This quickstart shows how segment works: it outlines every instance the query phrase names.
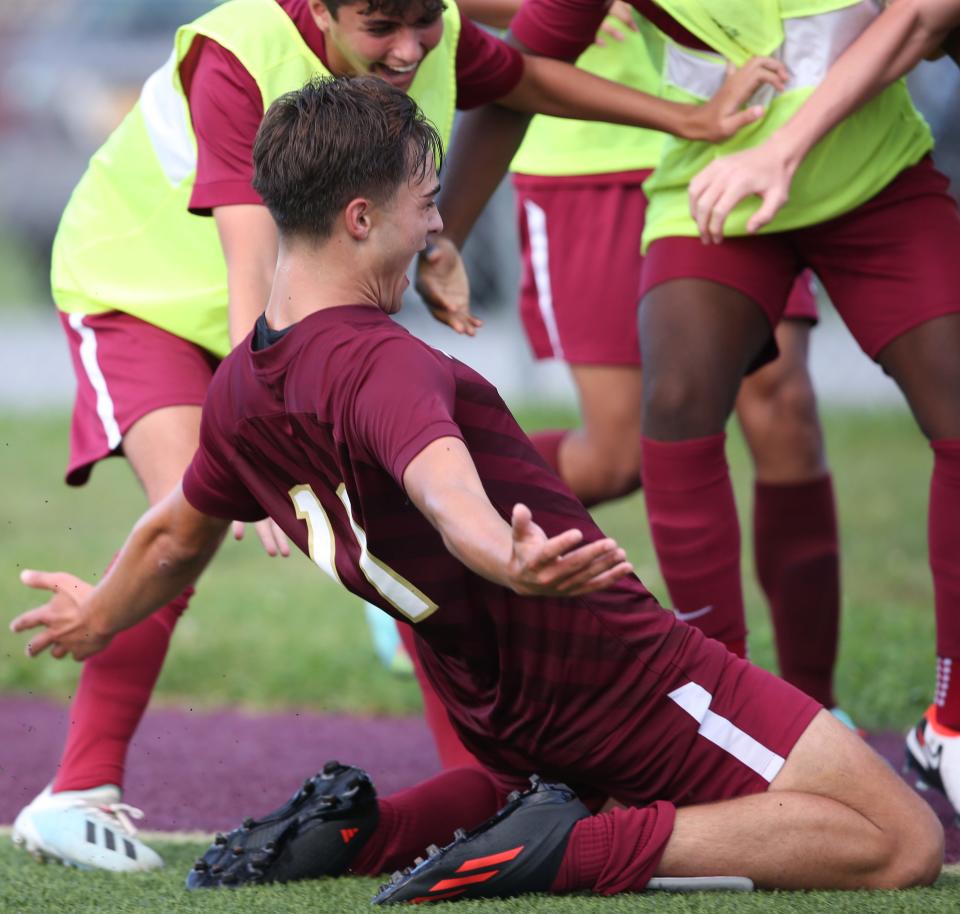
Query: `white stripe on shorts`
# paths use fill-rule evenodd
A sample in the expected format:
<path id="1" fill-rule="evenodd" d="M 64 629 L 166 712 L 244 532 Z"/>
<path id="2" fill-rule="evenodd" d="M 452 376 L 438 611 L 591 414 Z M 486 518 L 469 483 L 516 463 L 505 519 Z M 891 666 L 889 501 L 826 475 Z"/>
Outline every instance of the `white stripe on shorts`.
<path id="1" fill-rule="evenodd" d="M 699 723 L 699 734 L 733 756 L 768 782 L 772 781 L 780 771 L 785 762 L 784 758 L 766 747 L 727 719 L 711 711 L 709 706 L 713 696 L 700 685 L 690 682 L 667 694 L 670 698 Z"/>
<path id="2" fill-rule="evenodd" d="M 549 251 L 545 210 L 527 198 L 524 203 L 528 227 L 531 261 L 538 298 L 538 304 L 541 316 L 545 326 L 554 358 L 560 359 L 564 358 L 554 311 L 549 266 Z"/>
<path id="3" fill-rule="evenodd" d="M 78 334 L 81 340 L 79 350 L 81 362 L 88 379 L 96 395 L 96 409 L 110 450 L 114 449 L 121 443 L 122 437 L 114 412 L 114 404 L 107 387 L 105 378 L 97 360 L 97 342 L 94 330 L 83 324 L 84 314 L 72 313 L 68 318 L 70 325 Z"/>

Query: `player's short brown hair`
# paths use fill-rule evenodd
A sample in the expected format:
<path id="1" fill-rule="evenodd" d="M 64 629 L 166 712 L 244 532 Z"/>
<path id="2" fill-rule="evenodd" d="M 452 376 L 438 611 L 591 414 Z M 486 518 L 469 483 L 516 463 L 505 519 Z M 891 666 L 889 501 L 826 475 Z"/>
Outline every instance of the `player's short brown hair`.
<path id="1" fill-rule="evenodd" d="M 322 0 L 335 20 L 337 17 L 340 7 L 354 5 L 362 6 L 361 12 L 365 15 L 380 13 L 387 16 L 393 16 L 404 17 L 416 3 L 421 4 L 424 15 L 440 15 L 448 7 L 443 0 Z"/>
<path id="2" fill-rule="evenodd" d="M 253 187 L 260 194 L 282 233 L 323 238 L 330 234 L 335 218 L 353 198 L 366 197 L 380 204 L 390 199 L 401 185 L 413 177 L 422 178 L 428 168 L 441 166 L 442 139 L 412 98 L 400 90 L 374 77 L 315 78 L 298 90 L 283 95 L 271 105 L 260 126 L 253 149 L 254 170 Z"/>

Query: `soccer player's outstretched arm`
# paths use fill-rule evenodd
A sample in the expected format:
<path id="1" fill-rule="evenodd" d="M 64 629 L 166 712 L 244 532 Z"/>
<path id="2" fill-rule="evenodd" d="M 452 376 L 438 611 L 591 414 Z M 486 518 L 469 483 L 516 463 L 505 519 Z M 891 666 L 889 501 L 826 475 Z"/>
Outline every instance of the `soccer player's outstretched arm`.
<path id="1" fill-rule="evenodd" d="M 760 196 L 761 204 L 746 225 L 752 233 L 769 223 L 788 199 L 793 175 L 807 153 L 829 130 L 926 57 L 944 48 L 956 58 L 960 45 L 956 31 L 960 23 L 960 0 L 896 0 L 865 30 L 836 61 L 825 78 L 794 116 L 762 145 L 714 161 L 690 183 L 690 209 L 704 241 L 721 242 L 725 220 L 734 207 L 747 196 Z"/>
<path id="2" fill-rule="evenodd" d="M 520 594 L 535 595 L 576 596 L 604 588 L 632 571 L 623 551 L 612 538 L 581 545 L 581 530 L 571 529 L 549 539 L 534 521 L 528 508 L 519 504 L 514 507 L 510 525 L 499 515 L 487 497 L 467 447 L 459 438 L 442 437 L 427 445 L 408 465 L 403 475 L 403 484 L 411 500 L 440 533 L 449 551 L 473 571 Z"/>
<path id="3" fill-rule="evenodd" d="M 476 219 L 502 179 L 525 134 L 530 116 L 539 113 L 562 117 L 602 121 L 657 129 L 695 140 L 723 140 L 763 115 L 761 106 L 742 107 L 760 86 L 768 84 L 782 90 L 787 74 L 781 62 L 768 58 L 754 58 L 739 70 L 731 70 L 725 83 L 711 100 L 702 104 L 684 104 L 662 99 L 582 71 L 562 61 L 536 54 L 510 35 L 507 42 L 523 51 L 524 71 L 514 89 L 493 103 L 462 115 L 444 167 L 444 188 L 437 201 L 446 226 L 442 237 L 460 249 Z M 428 254 L 417 259 L 417 289 L 436 317 L 462 333 L 472 333 L 475 327 L 446 318 L 439 268 L 450 259 Z M 587 39 L 579 49 L 587 48 L 607 8 L 600 2 L 597 19 L 588 24 Z"/>
<path id="4" fill-rule="evenodd" d="M 170 495 L 145 514 L 135 526 L 111 569 L 96 587 L 66 572 L 23 571 L 20 578 L 27 586 L 50 591 L 53 595 L 45 604 L 20 615 L 11 622 L 10 629 L 16 633 L 43 626 L 43 631 L 33 636 L 27 646 L 27 653 L 34 657 L 47 649 L 58 659 L 70 654 L 77 660 L 82 660 L 105 648 L 114 635 L 140 621 L 172 599 L 197 578 L 213 556 L 230 522 L 199 513 L 187 502 L 179 485 Z"/>

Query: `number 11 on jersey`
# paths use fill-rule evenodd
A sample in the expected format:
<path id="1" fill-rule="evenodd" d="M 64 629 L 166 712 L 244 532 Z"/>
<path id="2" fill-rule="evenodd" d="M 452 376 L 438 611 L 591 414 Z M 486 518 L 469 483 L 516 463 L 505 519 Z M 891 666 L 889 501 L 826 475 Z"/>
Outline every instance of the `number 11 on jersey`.
<path id="1" fill-rule="evenodd" d="M 350 500 L 345 485 L 341 482 L 336 493 L 344 509 L 354 536 L 361 550 L 357 567 L 373 588 L 393 607 L 413 622 L 419 622 L 431 615 L 439 607 L 411 583 L 368 551 L 366 532 L 353 520 Z M 343 584 L 336 567 L 336 543 L 329 517 L 310 485 L 299 485 L 290 489 L 289 494 L 298 518 L 306 522 L 308 533 L 308 550 L 311 560 L 337 583 Z"/>

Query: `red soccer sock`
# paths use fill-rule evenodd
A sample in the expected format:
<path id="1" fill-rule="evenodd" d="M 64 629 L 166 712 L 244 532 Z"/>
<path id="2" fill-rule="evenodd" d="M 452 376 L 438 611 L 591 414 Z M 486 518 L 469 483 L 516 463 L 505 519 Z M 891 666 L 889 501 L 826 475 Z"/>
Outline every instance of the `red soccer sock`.
<path id="1" fill-rule="evenodd" d="M 85 662 L 70 711 L 70 721 L 65 749 L 52 788 L 54 792 L 86 789 L 106 784 L 123 785 L 125 759 L 130 742 L 149 701 L 165 657 L 174 626 L 186 608 L 194 591 L 190 586 L 178 597 L 133 627 L 118 634 L 106 649 Z"/>
<path id="2" fill-rule="evenodd" d="M 482 767 L 473 755 L 465 748 L 453 726 L 445 708 L 425 675 L 417 650 L 415 636 L 412 626 L 398 622 L 397 627 L 401 640 L 411 659 L 423 699 L 424 717 L 432 734 L 442 767 L 447 769 L 471 766 Z"/>
<path id="3" fill-rule="evenodd" d="M 529 438 L 538 452 L 555 474 L 562 477 L 559 464 L 559 452 L 563 439 L 569 434 L 568 430 L 550 430 L 533 433 Z"/>
<path id="4" fill-rule="evenodd" d="M 502 799 L 498 786 L 486 770 L 476 767 L 447 770 L 409 789 L 379 800 L 380 819 L 377 828 L 351 867 L 352 872 L 363 875 L 374 875 L 407 866 L 431 844 L 443 845 L 449 842 L 457 828 L 471 829 L 493 815 L 500 807 Z"/>
<path id="5" fill-rule="evenodd" d="M 754 507 L 754 546 L 757 577 L 770 604 L 781 676 L 828 708 L 836 706 L 833 688 L 833 674 L 838 651 L 840 609 L 839 548 L 834 494 L 830 474 L 815 480 L 789 484 L 756 483 Z"/>
<path id="6" fill-rule="evenodd" d="M 586 890 L 605 895 L 643 890 L 656 871 L 673 828 L 676 810 L 669 802 L 659 801 L 650 806 L 639 808 L 618 808 L 579 821 L 574 826 L 560 867 L 551 890 L 558 893 Z"/>
<path id="7" fill-rule="evenodd" d="M 681 618 L 701 629 L 706 635 L 722 642 L 733 652 L 744 656 L 746 631 L 740 571 L 740 532 L 734 497 L 724 450 L 725 434 L 673 443 L 642 438 L 642 464 L 644 468 L 644 492 L 653 541 L 671 599 Z"/>
<path id="8" fill-rule="evenodd" d="M 954 730 L 960 730 L 960 440 L 938 440 L 931 443 L 934 453 L 934 465 L 931 483 L 928 524 L 929 557 L 933 576 L 937 630 L 938 673 L 935 700 L 938 722 Z"/>

